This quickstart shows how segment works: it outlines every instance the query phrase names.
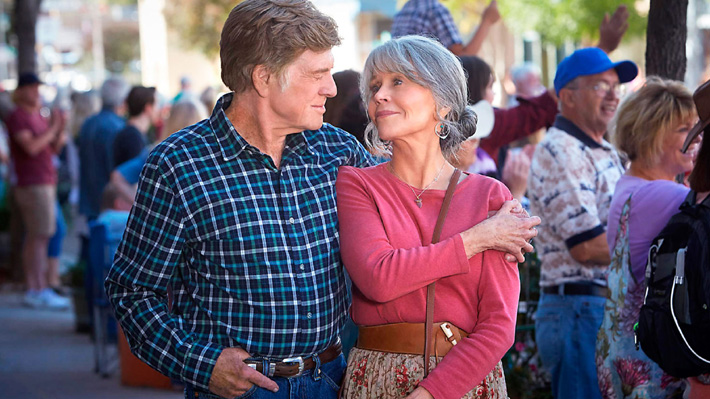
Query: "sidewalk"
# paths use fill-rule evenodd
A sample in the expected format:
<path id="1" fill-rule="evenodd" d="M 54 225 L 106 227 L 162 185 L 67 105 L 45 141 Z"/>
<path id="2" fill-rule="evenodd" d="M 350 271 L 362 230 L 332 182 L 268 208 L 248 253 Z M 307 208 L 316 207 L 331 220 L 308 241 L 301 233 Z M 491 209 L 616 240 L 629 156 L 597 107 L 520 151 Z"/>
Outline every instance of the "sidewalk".
<path id="1" fill-rule="evenodd" d="M 142 388 L 123 387 L 120 383 L 120 370 L 116 370 L 110 378 L 103 378 L 93 372 L 94 359 L 93 347 L 88 334 L 77 334 L 74 330 L 74 315 L 72 311 L 50 311 L 27 309 L 20 304 L 21 293 L 0 291 L 0 385 L 3 398 L 44 399 L 117 399 L 131 398 L 142 399 L 179 399 L 184 397 L 183 392 Z"/>

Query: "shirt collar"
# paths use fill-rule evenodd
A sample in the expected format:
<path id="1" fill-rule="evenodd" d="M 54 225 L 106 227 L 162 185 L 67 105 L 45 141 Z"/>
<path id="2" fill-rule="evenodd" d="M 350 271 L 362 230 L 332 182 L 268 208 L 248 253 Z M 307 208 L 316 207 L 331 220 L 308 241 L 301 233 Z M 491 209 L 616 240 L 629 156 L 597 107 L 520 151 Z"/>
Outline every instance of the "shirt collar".
<path id="1" fill-rule="evenodd" d="M 570 120 L 563 116 L 558 114 L 554 122 L 553 126 L 561 130 L 574 137 L 580 141 L 587 146 L 593 149 L 598 148 L 607 148 L 594 140 Z"/>
<path id="2" fill-rule="evenodd" d="M 210 125 L 219 145 L 224 160 L 228 161 L 235 158 L 248 147 L 253 147 L 236 130 L 226 115 L 225 111 L 231 103 L 234 97 L 234 93 L 227 93 L 218 100 L 209 119 Z M 307 138 L 314 135 L 314 131 L 305 131 L 288 135 L 286 139 L 285 148 L 295 149 L 299 147 L 299 144 L 303 143 L 302 148 L 313 155 L 317 152 Z"/>

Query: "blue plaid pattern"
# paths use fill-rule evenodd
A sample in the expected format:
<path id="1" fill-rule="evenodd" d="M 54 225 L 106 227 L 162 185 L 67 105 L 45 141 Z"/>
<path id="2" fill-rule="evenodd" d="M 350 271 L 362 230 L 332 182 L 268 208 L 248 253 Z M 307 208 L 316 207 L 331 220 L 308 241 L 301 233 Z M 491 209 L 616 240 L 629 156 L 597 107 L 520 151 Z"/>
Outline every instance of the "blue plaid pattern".
<path id="1" fill-rule="evenodd" d="M 223 348 L 239 346 L 254 356 L 281 358 L 318 353 L 335 343 L 346 318 L 348 303 L 344 272 L 340 260 L 335 193 L 337 170 L 341 165 L 368 166 L 375 162 L 354 137 L 327 124 L 317 131 L 307 131 L 287 136 L 280 169 L 276 169 L 271 159 L 249 144 L 238 134 L 224 113 L 234 96 L 228 93 L 219 100 L 210 118 L 173 134 L 152 151 L 142 172 L 137 195 L 123 239 L 106 282 L 106 289 L 134 353 L 148 364 L 167 375 L 206 390 L 213 367 Z M 170 310 L 166 299 L 168 286 L 172 286 L 174 298 Z"/>
<path id="2" fill-rule="evenodd" d="M 410 0 L 403 7 L 394 17 L 392 29 L 392 37 L 398 37 L 408 35 L 419 35 L 431 37 L 436 39 L 447 48 L 454 44 L 462 43 L 458 30 L 448 9 L 437 0 Z"/>

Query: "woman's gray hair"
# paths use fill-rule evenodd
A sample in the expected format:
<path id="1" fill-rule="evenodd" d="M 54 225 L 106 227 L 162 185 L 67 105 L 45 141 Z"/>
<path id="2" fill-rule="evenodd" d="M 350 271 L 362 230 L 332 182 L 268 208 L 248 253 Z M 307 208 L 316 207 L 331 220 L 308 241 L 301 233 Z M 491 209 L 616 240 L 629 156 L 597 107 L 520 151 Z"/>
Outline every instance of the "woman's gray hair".
<path id="1" fill-rule="evenodd" d="M 457 57 L 435 40 L 420 36 L 411 35 L 393 39 L 374 49 L 370 54 L 365 64 L 360 85 L 362 96 L 366 106 L 373 96 L 370 84 L 374 76 L 379 73 L 395 73 L 400 74 L 415 83 L 430 90 L 436 104 L 436 116 L 444 126 L 444 132 L 448 132 L 448 138 L 440 140 L 442 152 L 447 157 L 453 156 L 462 142 L 473 135 L 476 130 L 477 116 L 468 104 L 467 97 L 466 75 Z M 390 155 L 389 144 L 381 140 L 375 124 L 370 120 L 366 128 L 365 135 L 368 144 L 380 155 Z M 440 115 L 444 108 L 450 110 L 443 119 Z"/>

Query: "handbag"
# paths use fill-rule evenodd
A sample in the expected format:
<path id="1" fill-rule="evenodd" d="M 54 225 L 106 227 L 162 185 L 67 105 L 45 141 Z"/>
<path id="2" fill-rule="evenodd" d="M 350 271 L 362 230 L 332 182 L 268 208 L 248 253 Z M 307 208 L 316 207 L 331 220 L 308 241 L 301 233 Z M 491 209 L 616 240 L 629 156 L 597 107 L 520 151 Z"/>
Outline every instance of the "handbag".
<path id="1" fill-rule="evenodd" d="M 426 314 L 425 329 L 424 362 L 424 377 L 428 376 L 429 370 L 429 361 L 434 343 L 433 317 L 434 313 L 435 291 L 435 281 L 427 286 Z M 461 173 L 460 169 L 455 169 L 448 186 L 434 230 L 432 240 L 432 244 L 436 244 L 439 240 L 455 188 L 459 180 Z"/>

